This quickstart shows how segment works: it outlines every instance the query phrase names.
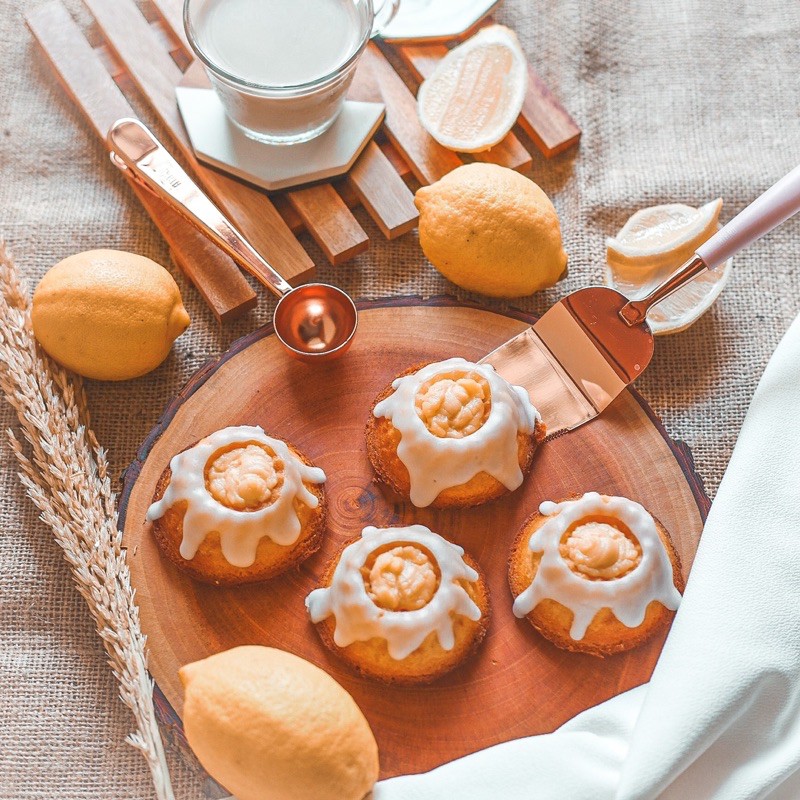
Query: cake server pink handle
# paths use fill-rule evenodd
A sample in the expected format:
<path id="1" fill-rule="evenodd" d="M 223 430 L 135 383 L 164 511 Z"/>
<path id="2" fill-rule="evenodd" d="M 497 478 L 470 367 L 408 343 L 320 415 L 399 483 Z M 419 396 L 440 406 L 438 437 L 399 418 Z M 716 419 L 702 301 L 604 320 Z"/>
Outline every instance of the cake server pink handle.
<path id="1" fill-rule="evenodd" d="M 669 296 L 697 276 L 722 264 L 737 252 L 768 233 L 800 210 L 800 166 L 798 166 L 762 194 L 695 251 L 695 255 L 646 296 L 629 302 L 618 313 L 628 325 L 632 326 L 644 323 L 649 309 Z"/>
<path id="2" fill-rule="evenodd" d="M 800 210 L 800 165 L 767 190 L 697 249 L 696 253 L 709 269 L 713 269 L 726 261 L 737 252 L 763 236 L 795 214 Z"/>

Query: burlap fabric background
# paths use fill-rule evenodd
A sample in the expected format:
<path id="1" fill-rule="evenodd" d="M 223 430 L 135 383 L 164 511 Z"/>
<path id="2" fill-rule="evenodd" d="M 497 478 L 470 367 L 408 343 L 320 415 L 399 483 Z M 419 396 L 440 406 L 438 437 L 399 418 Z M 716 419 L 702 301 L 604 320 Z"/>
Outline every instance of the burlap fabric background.
<path id="1" fill-rule="evenodd" d="M 570 270 L 568 281 L 520 305 L 539 313 L 565 292 L 600 280 L 605 236 L 616 231 L 634 210 L 668 200 L 699 204 L 722 195 L 724 220 L 800 161 L 800 5 L 782 0 L 619 0 L 596 3 L 550 0 L 533 3 L 510 0 L 497 16 L 517 29 L 529 57 L 581 125 L 585 136 L 579 150 L 551 161 L 535 157 L 532 176 L 552 196 L 561 217 Z M 9 451 L 3 448 L 0 469 L 0 798 L 142 798 L 152 796 L 144 761 L 122 741 L 132 722 L 121 702 L 82 601 L 74 590 L 59 551 L 19 487 Z M 32 285 L 57 260 L 76 251 L 98 247 L 129 248 L 169 265 L 168 253 L 155 230 L 59 88 L 24 27 L 21 14 L 30 4 L 0 1 L 0 229 Z M 659 340 L 655 360 L 638 386 L 673 436 L 688 442 L 711 495 L 723 473 L 756 382 L 772 350 L 800 306 L 800 224 L 796 219 L 736 259 L 734 277 L 715 307 L 688 332 Z M 247 319 L 220 330 L 194 290 L 175 273 L 194 323 L 165 364 L 151 376 L 123 385 L 91 384 L 89 393 L 96 430 L 118 473 L 129 461 L 169 399 L 201 364 L 270 316 L 271 298 Z M 340 268 L 330 269 L 310 238 L 303 238 L 325 278 L 362 297 L 455 291 L 423 259 L 414 233 L 388 245 L 365 213 L 356 213 L 373 240 L 371 252 Z M 203 783 L 173 754 L 173 778 L 179 798 L 204 796 Z M 0 404 L 0 429 L 15 424 L 9 408 Z M 71 9 L 85 21 L 76 1 Z"/>

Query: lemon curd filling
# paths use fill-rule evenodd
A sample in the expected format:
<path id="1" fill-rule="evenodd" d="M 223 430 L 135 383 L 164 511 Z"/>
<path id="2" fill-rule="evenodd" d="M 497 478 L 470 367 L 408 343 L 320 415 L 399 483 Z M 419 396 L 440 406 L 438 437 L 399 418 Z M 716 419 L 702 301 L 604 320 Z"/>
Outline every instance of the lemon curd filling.
<path id="1" fill-rule="evenodd" d="M 421 386 L 415 398 L 415 408 L 418 415 L 432 434 L 440 438 L 461 438 L 471 435 L 482 427 L 489 415 L 491 409 L 490 388 L 485 378 L 474 372 L 460 374 L 454 373 L 437 376 Z"/>
<path id="2" fill-rule="evenodd" d="M 208 491 L 215 500 L 229 508 L 241 511 L 251 510 L 263 507 L 276 499 L 283 482 L 283 465 L 281 461 L 260 444 L 249 443 L 221 453 L 215 456 L 208 466 L 206 479 Z"/>
<path id="3" fill-rule="evenodd" d="M 640 563 L 642 555 L 640 544 L 618 528 L 606 522 L 590 521 L 573 528 L 559 546 L 561 557 L 573 573 L 590 580 L 610 580 L 619 579 L 633 570 Z"/>
<path id="4" fill-rule="evenodd" d="M 418 547 L 410 544 L 401 544 L 377 555 L 371 567 L 366 567 L 361 571 L 365 576 L 365 585 L 369 596 L 378 607 L 391 611 L 412 611 L 422 608 L 430 602 L 438 588 L 439 580 L 434 564 L 430 556 Z"/>

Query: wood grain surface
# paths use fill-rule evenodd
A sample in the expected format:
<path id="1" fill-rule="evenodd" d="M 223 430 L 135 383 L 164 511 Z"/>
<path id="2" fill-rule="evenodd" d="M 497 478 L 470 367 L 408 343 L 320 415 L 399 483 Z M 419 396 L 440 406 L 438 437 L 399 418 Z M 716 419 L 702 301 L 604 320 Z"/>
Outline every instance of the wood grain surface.
<path id="1" fill-rule="evenodd" d="M 602 660 L 559 650 L 537 634 L 527 622 L 513 618 L 505 571 L 509 549 L 519 525 L 541 502 L 591 490 L 626 495 L 644 503 L 669 528 L 687 574 L 692 562 L 708 503 L 687 452 L 670 441 L 656 419 L 636 393 L 626 390 L 598 420 L 541 446 L 529 477 L 517 492 L 476 510 L 416 510 L 376 484 L 364 450 L 364 427 L 373 399 L 397 373 L 416 363 L 459 355 L 476 360 L 532 322 L 458 304 L 446 297 L 425 302 L 403 298 L 362 306 L 359 331 L 350 353 L 340 361 L 310 367 L 288 359 L 268 329 L 255 332 L 235 345 L 221 360 L 202 369 L 167 410 L 127 472 L 121 506 L 124 540 L 150 653 L 150 669 L 163 696 L 160 708 L 178 734 L 182 698 L 176 671 L 181 665 L 236 645 L 257 643 L 289 650 L 323 667 L 352 693 L 371 723 L 380 747 L 382 777 L 424 771 L 468 753 L 513 738 L 550 731 L 580 711 L 648 680 L 663 644 L 663 636 L 631 652 Z M 442 680 L 424 688 L 388 688 L 356 676 L 322 646 L 306 615 L 303 602 L 341 542 L 358 534 L 365 525 L 389 526 L 420 522 L 460 544 L 478 560 L 487 575 L 493 606 L 490 632 L 476 656 Z M 213 430 L 236 424 L 256 424 L 293 443 L 326 471 L 330 526 L 322 550 L 294 571 L 261 585 L 223 590 L 194 582 L 162 558 L 144 519 L 157 479 L 173 455 Z"/>
<path id="2" fill-rule="evenodd" d="M 386 239 L 394 239 L 416 227 L 419 215 L 414 202 L 414 196 L 396 169 L 374 140 L 368 143 L 348 174 L 345 186 L 350 188 L 376 223 Z"/>

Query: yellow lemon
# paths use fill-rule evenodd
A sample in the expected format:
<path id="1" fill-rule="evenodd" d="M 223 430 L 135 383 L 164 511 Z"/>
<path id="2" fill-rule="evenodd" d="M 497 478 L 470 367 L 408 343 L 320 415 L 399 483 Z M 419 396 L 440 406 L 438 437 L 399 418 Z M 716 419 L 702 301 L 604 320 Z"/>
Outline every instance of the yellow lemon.
<path id="1" fill-rule="evenodd" d="M 52 267 L 39 284 L 33 296 L 32 317 L 35 336 L 48 354 L 64 366 L 86 377 L 101 380 L 124 380 L 140 376 L 156 368 L 167 356 L 174 340 L 189 326 L 190 319 L 182 303 L 179 288 L 167 270 L 148 258 L 123 251 L 95 250 L 72 255 Z"/>
<path id="2" fill-rule="evenodd" d="M 304 659 L 281 650 L 259 646 L 240 646 L 184 666 L 179 673 L 185 692 L 183 721 L 188 743 L 206 770 L 240 800 L 363 800 L 378 778 L 378 748 L 368 724 L 352 697 L 329 675 Z"/>
<path id="3" fill-rule="evenodd" d="M 555 209 L 544 191 L 531 180 L 510 169 L 492 164 L 474 163 L 457 168 L 435 183 L 417 190 L 415 202 L 420 213 L 419 228 L 420 244 L 428 260 L 447 278 L 462 288 L 496 297 L 517 297 L 527 295 L 556 283 L 565 273 L 567 257 L 562 245 L 560 225 Z"/>

